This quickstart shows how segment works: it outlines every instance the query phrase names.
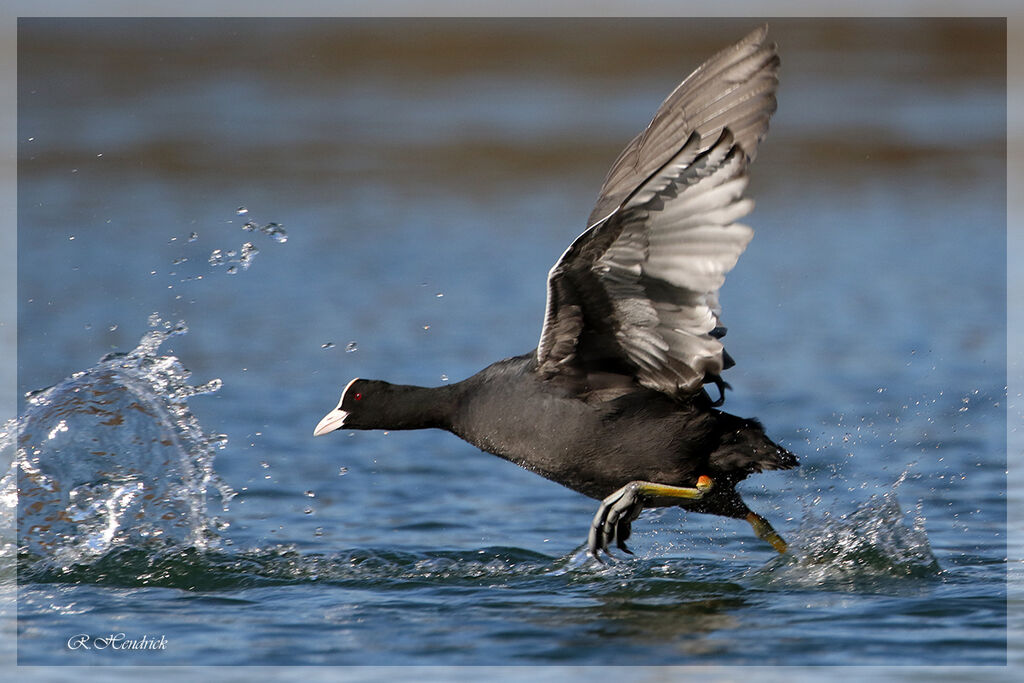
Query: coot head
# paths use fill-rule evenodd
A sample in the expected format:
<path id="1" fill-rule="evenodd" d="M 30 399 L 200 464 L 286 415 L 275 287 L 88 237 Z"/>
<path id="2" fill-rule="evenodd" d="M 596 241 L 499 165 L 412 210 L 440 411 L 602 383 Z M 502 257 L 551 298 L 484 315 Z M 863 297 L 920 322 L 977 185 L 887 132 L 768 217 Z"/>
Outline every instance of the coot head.
<path id="1" fill-rule="evenodd" d="M 341 428 L 354 429 L 370 429 L 374 427 L 367 418 L 374 415 L 374 405 L 379 404 L 387 392 L 385 382 L 353 378 L 344 388 L 336 408 L 323 417 L 314 430 L 314 436 L 322 435 Z"/>
<path id="2" fill-rule="evenodd" d="M 316 437 L 339 429 L 366 430 L 375 429 L 396 430 L 432 428 L 448 428 L 455 403 L 452 385 L 431 389 L 407 385 L 392 384 L 384 381 L 355 378 L 346 385 L 337 406 L 320 421 L 313 432 Z"/>

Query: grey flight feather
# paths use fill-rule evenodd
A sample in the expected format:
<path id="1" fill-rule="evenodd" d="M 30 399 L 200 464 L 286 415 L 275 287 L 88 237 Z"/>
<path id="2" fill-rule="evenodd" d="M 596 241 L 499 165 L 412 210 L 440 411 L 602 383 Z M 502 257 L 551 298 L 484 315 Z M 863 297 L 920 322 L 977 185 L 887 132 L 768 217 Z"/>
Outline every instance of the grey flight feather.
<path id="1" fill-rule="evenodd" d="M 693 132 L 708 145 L 715 141 L 723 128 L 728 127 L 738 145 L 744 150 L 748 162 L 754 159 L 758 143 L 767 131 L 769 118 L 776 108 L 777 73 L 779 60 L 774 43 L 766 43 L 767 26 L 762 26 L 734 45 L 712 56 L 677 86 L 661 105 L 648 127 L 628 144 L 613 164 L 606 177 L 588 222 L 589 228 L 618 208 L 629 195 L 672 157 Z"/>
<path id="2" fill-rule="evenodd" d="M 778 60 L 773 45 L 765 45 L 763 28 L 703 64 L 669 96 L 646 131 L 633 140 L 610 171 L 594 214 L 600 216 L 607 201 L 616 203 L 568 248 L 549 273 L 546 314 L 537 354 L 539 371 L 549 374 L 585 369 L 589 364 L 619 363 L 636 375 L 641 384 L 671 395 L 696 392 L 708 381 L 720 382 L 720 373 L 732 363 L 722 347 L 717 292 L 754 233 L 750 228 L 734 222 L 751 211 L 753 203 L 742 196 L 747 183 L 746 170 L 774 110 Z"/>

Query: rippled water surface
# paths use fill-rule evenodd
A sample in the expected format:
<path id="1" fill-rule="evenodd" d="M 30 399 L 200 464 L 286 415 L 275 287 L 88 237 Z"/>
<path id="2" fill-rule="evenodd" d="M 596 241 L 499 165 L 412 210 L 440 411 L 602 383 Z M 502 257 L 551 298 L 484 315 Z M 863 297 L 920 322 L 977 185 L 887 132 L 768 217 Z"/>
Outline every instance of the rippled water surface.
<path id="1" fill-rule="evenodd" d="M 634 525 L 633 556 L 598 566 L 581 552 L 596 503 L 439 432 L 342 432 L 313 440 L 311 430 L 352 376 L 436 385 L 534 347 L 541 324 L 546 270 L 582 228 L 606 168 L 667 94 L 703 57 L 741 37 L 754 23 L 744 21 L 22 21 L 19 38 L 18 424 L 0 438 L 13 464 L 3 482 L 3 504 L 18 527 L 3 532 L 17 571 L 18 662 L 23 665 L 1005 665 L 1006 645 L 1005 35 L 1000 22 L 775 21 L 770 30 L 781 47 L 780 108 L 751 173 L 756 236 L 722 292 L 729 353 L 736 358 L 726 409 L 760 418 L 772 436 L 801 457 L 802 468 L 751 477 L 740 490 L 790 543 L 791 552 L 779 557 L 741 522 L 664 510 L 648 512 Z M 109 635 L 165 640 L 161 650 L 111 648 Z M 2 570 L 13 591 L 15 566 Z"/>

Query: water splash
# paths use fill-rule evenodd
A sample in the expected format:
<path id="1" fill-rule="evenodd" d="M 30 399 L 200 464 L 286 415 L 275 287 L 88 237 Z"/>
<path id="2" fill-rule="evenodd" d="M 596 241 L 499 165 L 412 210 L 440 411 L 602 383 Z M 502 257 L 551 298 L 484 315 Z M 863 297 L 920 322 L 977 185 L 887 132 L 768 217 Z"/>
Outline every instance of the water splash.
<path id="1" fill-rule="evenodd" d="M 786 554 L 777 558 L 754 573 L 754 577 L 774 586 L 862 591 L 872 590 L 908 579 L 925 579 L 937 576 L 941 570 L 931 548 L 920 515 L 909 524 L 893 490 L 872 497 L 850 514 L 839 514 L 829 511 L 818 513 L 808 511 Z"/>
<path id="2" fill-rule="evenodd" d="M 216 489 L 224 506 L 235 493 L 213 471 L 214 452 L 226 445 L 226 435 L 205 433 L 187 405 L 189 397 L 218 391 L 222 382 L 217 378 L 198 386 L 187 384 L 190 374 L 173 355 L 158 355 L 159 347 L 171 337 L 188 332 L 183 322 L 173 326 L 154 313 L 149 319 L 150 329 L 131 352 L 105 355 L 94 367 L 75 373 L 55 386 L 29 394 L 27 410 L 0 434 L 0 447 L 14 450 L 10 471 L 0 480 L 0 502 L 10 518 L 17 517 L 17 545 L 21 555 L 65 566 L 87 562 L 118 548 L 147 546 L 207 548 L 216 547 L 223 522 L 207 515 L 207 488 Z"/>

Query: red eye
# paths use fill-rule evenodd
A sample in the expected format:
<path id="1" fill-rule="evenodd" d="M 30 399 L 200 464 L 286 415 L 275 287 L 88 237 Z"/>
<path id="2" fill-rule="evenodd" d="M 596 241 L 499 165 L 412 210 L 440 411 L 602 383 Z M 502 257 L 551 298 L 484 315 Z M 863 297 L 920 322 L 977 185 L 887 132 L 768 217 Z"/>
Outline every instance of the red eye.
<path id="1" fill-rule="evenodd" d="M 361 401 L 362 399 L 362 394 L 360 393 L 356 393 L 354 396 L 354 400 L 357 401 Z"/>

